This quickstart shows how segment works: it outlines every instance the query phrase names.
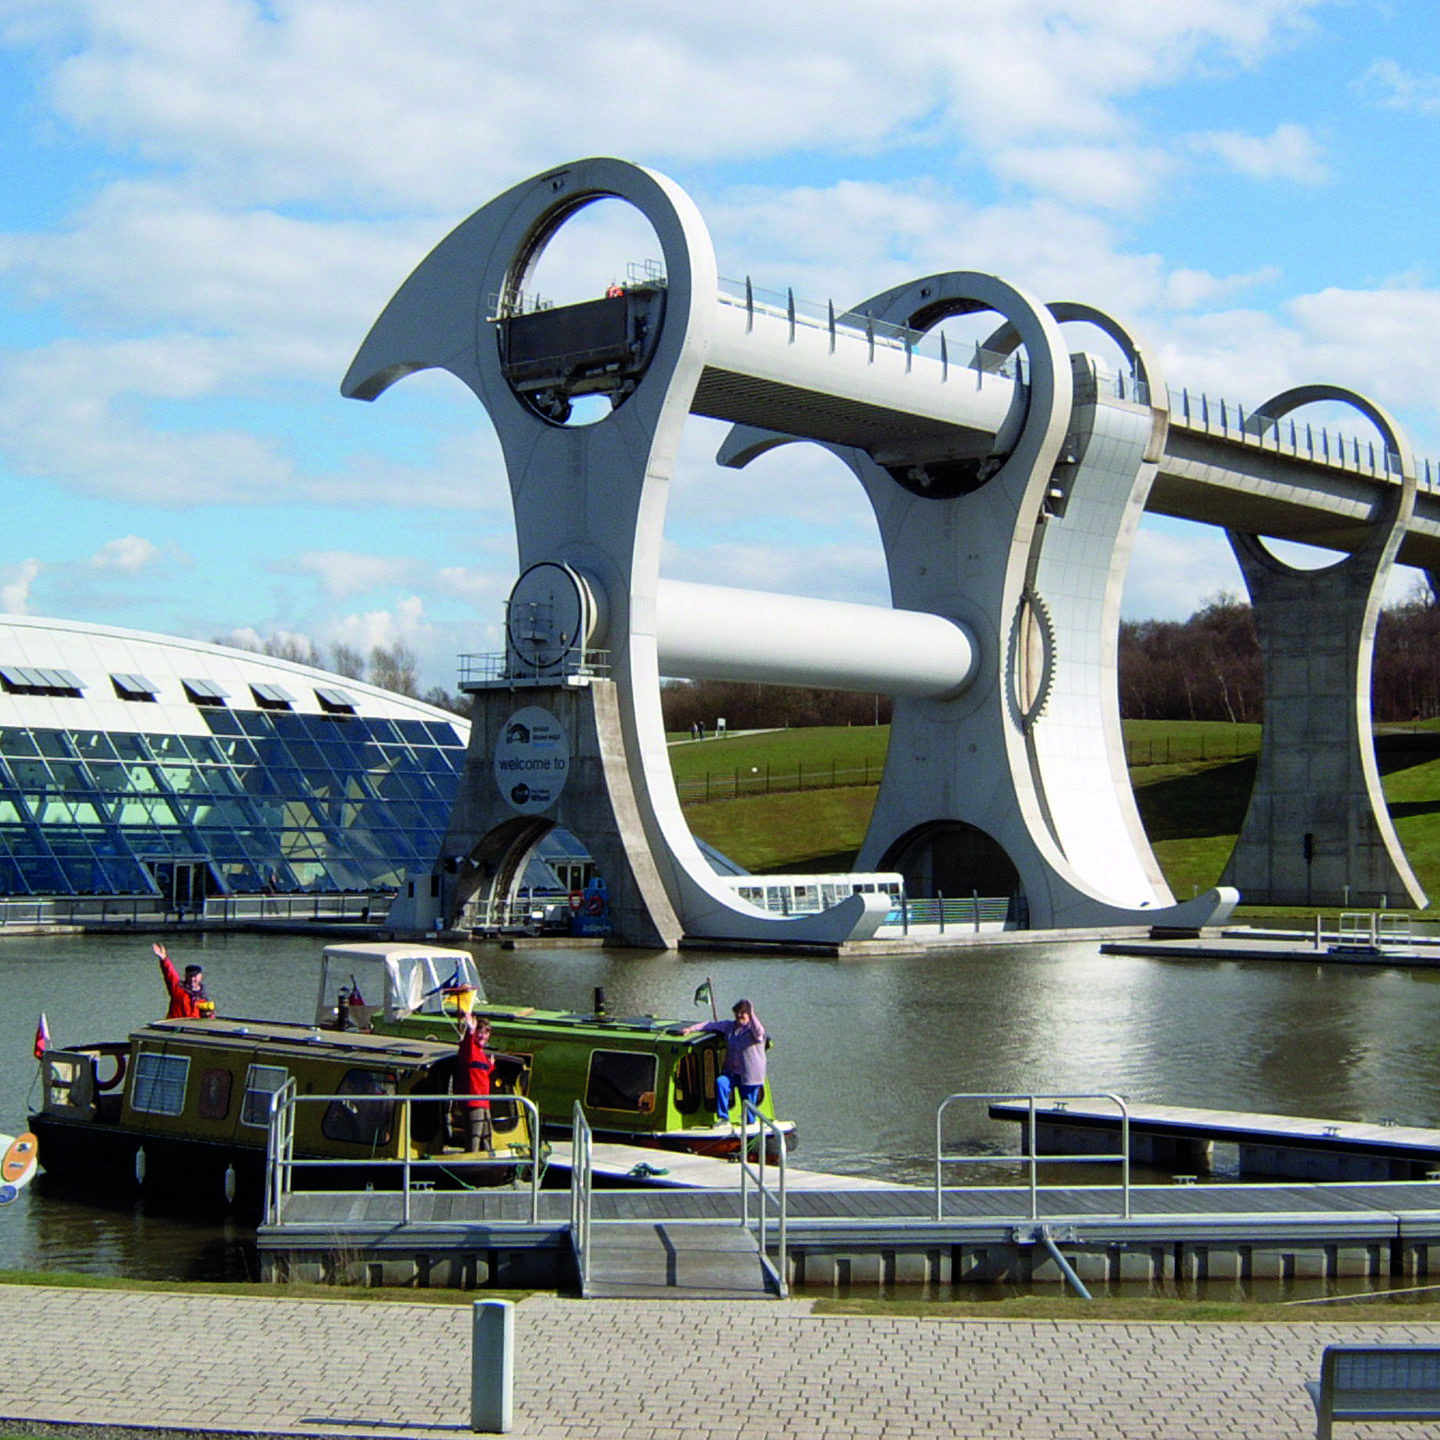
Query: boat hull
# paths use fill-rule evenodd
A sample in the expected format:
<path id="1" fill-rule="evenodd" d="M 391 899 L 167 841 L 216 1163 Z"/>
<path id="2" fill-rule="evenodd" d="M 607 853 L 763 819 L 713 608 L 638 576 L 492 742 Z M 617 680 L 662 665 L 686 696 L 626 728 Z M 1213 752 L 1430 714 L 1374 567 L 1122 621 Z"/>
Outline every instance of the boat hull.
<path id="1" fill-rule="evenodd" d="M 118 1126 L 35 1114 L 29 1122 L 39 1144 L 44 1172 L 65 1179 L 103 1183 L 112 1191 L 117 1184 L 133 1191 L 162 1188 L 202 1203 L 208 1200 L 253 1208 L 263 1203 L 267 1159 L 264 1150 L 191 1137 L 136 1133 Z M 334 1158 L 296 1153 L 296 1160 L 326 1159 L 325 1168 L 300 1167 L 300 1188 L 333 1190 L 398 1189 L 403 1182 L 404 1167 L 398 1163 L 336 1162 Z M 506 1186 L 516 1182 L 519 1167 L 469 1164 L 458 1153 L 454 1164 L 411 1166 L 411 1179 L 433 1183 L 438 1190 Z"/>

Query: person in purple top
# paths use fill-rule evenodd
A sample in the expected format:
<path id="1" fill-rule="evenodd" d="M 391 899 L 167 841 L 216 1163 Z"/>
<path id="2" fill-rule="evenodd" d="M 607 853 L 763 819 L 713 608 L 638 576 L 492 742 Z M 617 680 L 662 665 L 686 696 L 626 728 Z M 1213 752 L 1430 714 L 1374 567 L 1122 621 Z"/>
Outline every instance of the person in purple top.
<path id="1" fill-rule="evenodd" d="M 737 1088 L 742 1099 L 757 1107 L 762 1097 L 766 1074 L 767 1033 L 748 1000 L 740 998 L 733 1007 L 734 1019 L 699 1022 L 685 1027 L 684 1034 L 700 1031 L 724 1035 L 726 1042 L 726 1056 L 722 1071 L 716 1080 L 716 1125 L 723 1126 L 730 1122 L 730 1111 Z"/>

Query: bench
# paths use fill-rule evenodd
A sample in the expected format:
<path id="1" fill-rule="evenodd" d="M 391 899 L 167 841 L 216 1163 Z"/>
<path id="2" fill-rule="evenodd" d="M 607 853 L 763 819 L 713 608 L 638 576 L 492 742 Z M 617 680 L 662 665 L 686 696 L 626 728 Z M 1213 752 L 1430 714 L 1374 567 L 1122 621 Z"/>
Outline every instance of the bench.
<path id="1" fill-rule="evenodd" d="M 1331 1345 L 1324 1349 L 1320 1380 L 1304 1382 L 1317 1412 L 1316 1440 L 1330 1440 L 1332 1422 L 1440 1420 L 1440 1347 L 1408 1346 Z"/>

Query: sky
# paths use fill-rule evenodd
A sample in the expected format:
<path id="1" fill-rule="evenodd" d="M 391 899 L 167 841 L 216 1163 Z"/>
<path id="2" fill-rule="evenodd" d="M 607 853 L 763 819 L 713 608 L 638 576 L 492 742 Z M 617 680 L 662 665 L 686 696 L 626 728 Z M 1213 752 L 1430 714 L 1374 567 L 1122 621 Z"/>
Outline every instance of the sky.
<path id="1" fill-rule="evenodd" d="M 614 155 L 665 172 L 691 193 L 711 231 L 722 276 L 842 309 L 899 282 L 946 269 L 990 271 L 1044 300 L 1080 300 L 1111 312 L 1159 354 L 1170 383 L 1251 406 L 1296 383 L 1325 382 L 1364 391 L 1398 418 L 1420 456 L 1440 457 L 1440 27 L 1432 0 L 757 0 L 605 6 L 570 0 L 0 0 L 0 480 L 7 498 L 0 609 L 241 643 L 294 639 L 361 650 L 403 642 L 419 656 L 421 688 L 454 688 L 458 654 L 496 650 L 517 560 L 508 490 L 488 417 L 470 393 L 440 371 L 410 376 L 372 405 L 341 398 L 338 384 L 376 315 L 420 260 L 457 223 L 514 183 L 585 155 Z M 825 451 L 792 445 L 739 473 L 713 466 L 723 426 L 691 419 L 666 517 L 664 574 L 710 583 L 887 604 L 878 533 L 858 486 Z M 1125 586 L 1127 617 L 1177 619 L 1243 584 L 1220 531 L 1147 516 Z M 563 231 L 539 276 L 556 299 L 591 294 L 642 254 L 649 238 L 608 202 Z M 1400 571 L 1390 594 L 1413 594 L 1420 576 Z"/>

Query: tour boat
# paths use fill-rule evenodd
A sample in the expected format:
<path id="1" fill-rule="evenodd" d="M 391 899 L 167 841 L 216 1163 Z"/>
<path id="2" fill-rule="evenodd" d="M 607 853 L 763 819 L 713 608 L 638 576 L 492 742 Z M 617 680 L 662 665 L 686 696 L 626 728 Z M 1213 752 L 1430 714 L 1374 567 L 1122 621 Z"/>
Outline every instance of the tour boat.
<path id="1" fill-rule="evenodd" d="M 456 1034 L 456 1016 L 466 1008 L 490 1022 L 493 1047 L 520 1057 L 528 1070 L 527 1092 L 548 1132 L 569 1133 L 577 1100 L 597 1140 L 718 1155 L 738 1155 L 741 1138 L 736 1124 L 715 1125 L 715 1082 L 724 1061 L 725 1038 L 711 1032 L 682 1033 L 688 1021 L 644 1015 L 617 1017 L 606 1012 L 600 1000 L 588 1013 L 507 1005 L 487 1001 L 472 955 L 463 950 L 419 944 L 374 942 L 330 945 L 324 949 L 315 1024 L 328 1031 L 376 1031 L 448 1040 Z M 784 1137 L 787 1150 L 795 1146 L 794 1124 L 777 1120 L 768 1083 L 757 1109 Z"/>
<path id="2" fill-rule="evenodd" d="M 293 1159 L 330 1163 L 300 1168 L 306 1188 L 395 1187 L 408 1160 L 411 1179 L 441 1185 L 507 1184 L 535 1160 L 527 1109 L 514 1101 L 491 1102 L 489 1148 L 475 1152 L 451 1141 L 453 1119 L 463 1135 L 462 1098 L 451 1094 L 457 1046 L 412 1036 L 348 1033 L 285 1022 L 211 1018 L 158 1020 L 122 1040 L 46 1050 L 40 1059 L 42 1099 L 30 1122 L 47 1173 L 183 1185 L 196 1196 L 261 1198 L 274 1096 L 293 1101 L 289 1124 Z M 497 1053 L 492 1093 L 524 1094 L 525 1063 Z"/>

